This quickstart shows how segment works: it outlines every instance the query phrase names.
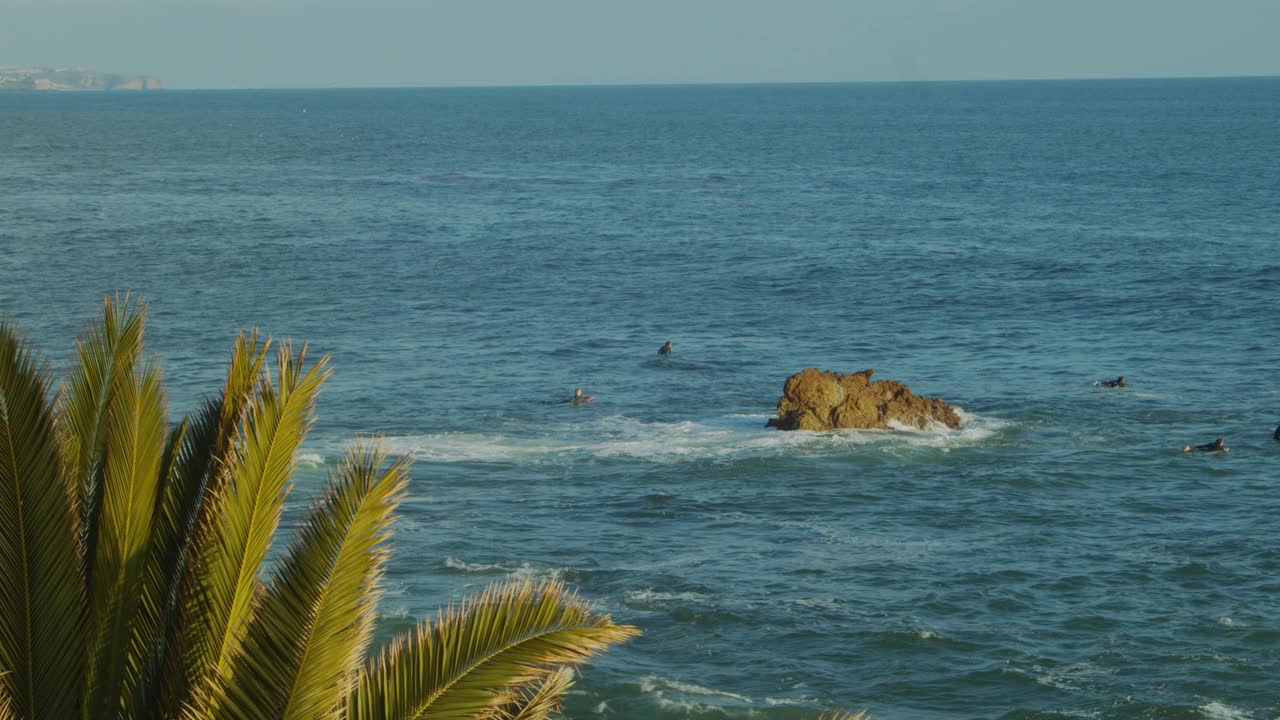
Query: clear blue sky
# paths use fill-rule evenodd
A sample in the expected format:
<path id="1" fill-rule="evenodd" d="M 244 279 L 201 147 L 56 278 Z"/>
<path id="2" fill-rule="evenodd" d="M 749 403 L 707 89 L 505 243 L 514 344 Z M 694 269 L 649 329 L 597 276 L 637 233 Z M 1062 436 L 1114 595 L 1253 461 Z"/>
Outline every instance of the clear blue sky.
<path id="1" fill-rule="evenodd" d="M 1280 75 L 1280 0 L 0 0 L 0 65 L 77 65 L 110 72 L 159 75 L 170 87 L 196 88 L 826 81 Z"/>

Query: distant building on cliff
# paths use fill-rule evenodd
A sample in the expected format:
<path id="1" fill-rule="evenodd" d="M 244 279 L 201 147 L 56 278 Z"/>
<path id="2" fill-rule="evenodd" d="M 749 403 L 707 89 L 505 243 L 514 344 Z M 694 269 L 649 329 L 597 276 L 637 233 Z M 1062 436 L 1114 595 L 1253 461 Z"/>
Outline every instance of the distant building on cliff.
<path id="1" fill-rule="evenodd" d="M 164 87 L 158 78 L 143 76 L 129 76 L 100 72 L 79 68 L 0 67 L 0 90 L 82 91 L 127 90 L 155 90 Z"/>

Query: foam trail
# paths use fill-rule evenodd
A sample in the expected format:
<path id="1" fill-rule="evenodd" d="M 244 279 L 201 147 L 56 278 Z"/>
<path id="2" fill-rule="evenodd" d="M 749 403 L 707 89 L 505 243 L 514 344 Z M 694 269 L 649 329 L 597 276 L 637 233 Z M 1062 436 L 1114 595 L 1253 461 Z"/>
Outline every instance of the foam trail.
<path id="1" fill-rule="evenodd" d="M 653 676 L 647 676 L 641 680 L 641 691 L 661 697 L 668 691 L 673 691 L 684 695 L 725 698 L 748 704 L 752 703 L 752 699 L 739 694 L 707 688 L 695 684 L 660 678 Z"/>
<path id="2" fill-rule="evenodd" d="M 526 562 L 516 564 L 498 563 L 469 563 L 461 559 L 450 556 L 443 563 L 444 567 L 465 574 L 504 574 L 516 579 L 563 579 L 571 572 L 569 568 L 556 568 L 536 567 Z"/>
<path id="3" fill-rule="evenodd" d="M 1008 425 L 1004 421 L 960 412 L 963 424 L 956 430 L 937 424 L 925 430 L 900 426 L 889 430 L 840 430 L 825 432 L 784 432 L 764 427 L 768 414 L 733 414 L 708 419 L 673 421 L 646 421 L 619 415 L 602 417 L 585 424 L 562 430 L 560 434 L 523 436 L 488 433 L 450 432 L 386 438 L 386 450 L 426 462 L 488 462 L 557 463 L 587 459 L 630 459 L 664 464 L 694 461 L 728 461 L 789 455 L 795 452 L 841 454 L 867 447 L 882 450 L 909 448 L 939 448 L 945 450 L 986 441 Z"/>

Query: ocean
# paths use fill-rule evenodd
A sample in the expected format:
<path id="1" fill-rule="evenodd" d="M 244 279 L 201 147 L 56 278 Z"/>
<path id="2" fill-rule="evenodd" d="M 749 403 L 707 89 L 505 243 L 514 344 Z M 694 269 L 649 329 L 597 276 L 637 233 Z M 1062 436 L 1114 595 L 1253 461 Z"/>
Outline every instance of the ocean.
<path id="1" fill-rule="evenodd" d="M 879 720 L 1050 719 L 1268 720 L 1280 716 L 1280 443 L 1271 438 L 1280 418 L 1280 79 L 1250 79 L 716 86 L 154 92 L 134 94 L 0 94 L 0 307 L 61 370 L 105 293 L 130 290 L 150 304 L 148 347 L 162 362 L 175 418 L 217 391 L 234 335 L 245 327 L 306 341 L 334 363 L 289 503 L 289 525 L 323 483 L 326 470 L 359 435 L 376 434 L 417 462 L 399 521 L 382 613 L 392 629 L 504 578 L 558 578 L 644 636 L 587 665 L 565 707 L 570 718 L 814 718 L 822 711 L 867 709 Z M 959 430 L 785 433 L 765 428 L 787 377 L 808 366 L 847 372 L 869 368 L 964 410 Z M 1180 449 L 1223 436 L 1228 454 L 1181 453 Z M 561 404 L 577 386 L 597 398 L 588 405 Z M 1093 382 L 1122 375 L 1128 388 L 1096 389 Z"/>

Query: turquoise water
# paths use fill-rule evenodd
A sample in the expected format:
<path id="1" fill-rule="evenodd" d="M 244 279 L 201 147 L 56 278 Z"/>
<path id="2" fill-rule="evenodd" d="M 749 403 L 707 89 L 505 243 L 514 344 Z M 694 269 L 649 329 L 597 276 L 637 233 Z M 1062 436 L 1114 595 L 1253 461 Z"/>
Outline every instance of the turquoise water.
<path id="1" fill-rule="evenodd" d="M 150 348 L 164 361 L 173 413 L 190 412 L 217 385 L 234 333 L 247 327 L 308 340 L 334 363 L 290 507 L 300 508 L 356 434 L 377 433 L 417 460 L 383 607 L 392 626 L 505 577 L 565 578 L 604 610 L 646 632 L 585 670 L 567 708 L 573 718 L 802 718 L 826 708 L 868 708 L 877 718 L 1275 718 L 1280 712 L 1280 571 L 1277 349 L 1280 345 L 1280 79 L 871 85 L 212 92 L 85 95 L 0 94 L 0 312 L 12 317 L 60 367 L 104 293 L 131 288 L 151 303 Z M 964 408 L 967 423 L 956 432 L 781 433 L 763 428 L 787 376 L 807 366 L 876 372 Z M 1184 455 L 1179 448 L 1225 436 L 1230 453 Z M 579 386 L 598 397 L 590 406 L 554 404 Z M 1094 380 L 1127 376 L 1125 390 L 1094 389 Z M 669 363 L 655 353 L 665 339 L 676 349 Z"/>

